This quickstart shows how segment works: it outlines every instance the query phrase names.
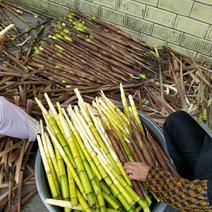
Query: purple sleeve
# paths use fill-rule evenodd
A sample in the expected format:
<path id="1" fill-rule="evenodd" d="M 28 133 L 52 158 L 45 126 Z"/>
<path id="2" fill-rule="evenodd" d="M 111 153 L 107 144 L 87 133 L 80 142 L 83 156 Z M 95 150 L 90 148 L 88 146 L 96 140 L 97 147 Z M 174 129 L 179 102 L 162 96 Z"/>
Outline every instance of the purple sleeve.
<path id="1" fill-rule="evenodd" d="M 161 169 L 157 167 L 152 167 L 149 172 L 147 178 L 147 182 L 149 190 L 153 193 L 162 201 L 173 206 L 174 207 L 183 211 L 207 211 L 211 210 L 211 207 L 208 196 L 208 180 L 198 180 L 189 181 L 189 180 L 173 176 L 168 172 Z"/>
<path id="2" fill-rule="evenodd" d="M 0 96 L 0 134 L 2 135 L 23 139 L 28 139 L 29 141 L 33 141 L 36 139 L 36 135 L 39 131 L 39 122 L 34 119 L 30 117 L 27 113 L 17 106 L 11 103 L 5 98 Z"/>

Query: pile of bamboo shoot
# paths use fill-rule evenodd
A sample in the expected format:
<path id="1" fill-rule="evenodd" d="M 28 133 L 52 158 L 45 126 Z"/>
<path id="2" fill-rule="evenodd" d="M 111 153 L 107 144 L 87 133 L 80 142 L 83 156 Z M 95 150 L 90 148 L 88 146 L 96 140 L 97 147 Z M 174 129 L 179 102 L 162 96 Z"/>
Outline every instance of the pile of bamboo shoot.
<path id="1" fill-rule="evenodd" d="M 124 109 L 123 111 L 112 103 L 102 92 L 100 97 L 95 99 L 92 104 L 85 103 L 80 94 L 79 90 L 75 88 L 75 92 L 78 99 L 78 105 L 73 107 L 69 105 L 66 110 L 57 102 L 57 111 L 47 94 L 44 94 L 49 107 L 49 112 L 37 98 L 36 101 L 42 111 L 46 124 L 46 128 L 40 120 L 41 130 L 41 135 L 37 136 L 40 151 L 47 177 L 53 199 L 46 199 L 47 203 L 59 206 L 65 207 L 65 211 L 75 210 L 92 211 L 150 211 L 151 199 L 149 195 L 147 185 L 140 182 L 131 182 L 126 173 L 123 167 L 123 163 L 130 161 L 136 161 L 145 162 L 150 165 L 158 166 L 177 175 L 175 170 L 158 144 L 149 133 L 148 130 L 141 122 L 132 97 L 133 96 L 129 96 L 129 106 L 122 85 L 121 86 L 121 96 Z"/>
<path id="2" fill-rule="evenodd" d="M 54 27 L 50 28 L 48 38 L 42 39 L 45 34 L 45 26 L 49 23 L 47 18 L 44 18 L 39 15 L 10 3 L 3 1 L 0 4 L 0 14 L 6 22 L 0 20 L 0 27 L 15 23 L 16 27 L 8 33 L 10 39 L 6 42 L 5 49 L 0 57 L 3 62 L 0 65 L 0 90 L 2 95 L 13 101 L 20 97 L 21 106 L 26 107 L 28 100 L 32 101 L 36 96 L 44 102 L 42 98 L 46 91 L 49 95 L 53 103 L 58 101 L 62 104 L 75 104 L 77 100 L 73 90 L 77 87 L 81 92 L 85 101 L 90 102 L 97 96 L 99 91 L 103 90 L 106 95 L 116 104 L 120 103 L 119 83 L 123 83 L 126 93 L 133 95 L 136 106 L 160 125 L 162 126 L 167 115 L 179 109 L 183 109 L 192 115 L 201 115 L 201 119 L 210 121 L 211 101 L 209 95 L 212 89 L 211 82 L 212 79 L 211 70 L 205 66 L 196 63 L 193 59 L 167 48 L 158 49 L 150 46 L 140 40 L 131 37 L 117 28 L 100 20 L 94 16 L 88 17 L 77 11 L 70 13 L 66 18 L 52 21 Z M 34 26 L 24 17 L 24 13 L 35 15 L 40 17 L 41 21 Z M 15 20 L 6 18 L 12 16 L 11 13 L 26 25 L 26 30 L 19 32 L 19 27 Z M 36 117 L 40 116 L 40 112 L 38 107 L 33 107 L 32 115 Z M 13 52 L 9 47 L 12 44 Z M 29 46 L 28 51 L 23 50 Z M 37 30 L 36 36 L 32 35 Z M 211 121 L 208 125 L 212 126 Z"/>

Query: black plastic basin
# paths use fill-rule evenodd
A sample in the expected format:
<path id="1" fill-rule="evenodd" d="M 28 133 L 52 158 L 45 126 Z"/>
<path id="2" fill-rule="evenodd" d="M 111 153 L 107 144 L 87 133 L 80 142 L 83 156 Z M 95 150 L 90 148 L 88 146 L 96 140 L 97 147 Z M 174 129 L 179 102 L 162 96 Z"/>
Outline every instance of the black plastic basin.
<path id="1" fill-rule="evenodd" d="M 44 202 L 46 198 L 51 198 L 51 194 L 49 189 L 48 184 L 46 177 L 44 168 L 42 162 L 39 150 L 36 156 L 35 167 L 35 177 L 38 193 L 44 205 L 45 205 L 49 212 L 58 212 L 62 211 L 61 208 L 50 205 Z M 143 123 L 146 125 L 163 148 L 164 150 L 167 154 L 169 157 L 169 155 L 163 134 L 161 128 L 152 120 L 143 114 L 139 112 L 139 115 L 142 122 Z M 165 207 L 161 207 L 159 207 L 163 205 L 164 206 L 164 204 L 160 203 L 158 203 L 153 210 L 155 212 L 163 212 Z"/>

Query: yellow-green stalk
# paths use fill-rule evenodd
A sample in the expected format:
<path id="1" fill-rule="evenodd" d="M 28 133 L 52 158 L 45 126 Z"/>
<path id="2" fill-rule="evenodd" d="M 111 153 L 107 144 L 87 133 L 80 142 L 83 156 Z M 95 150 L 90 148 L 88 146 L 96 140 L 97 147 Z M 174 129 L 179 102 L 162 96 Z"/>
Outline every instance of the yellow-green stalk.
<path id="1" fill-rule="evenodd" d="M 94 136 L 87 134 L 87 131 L 89 131 L 89 128 L 85 125 L 87 124 L 82 124 L 82 122 L 85 122 L 77 110 L 75 110 L 77 114 L 77 118 L 74 119 L 76 120 L 72 120 L 75 124 L 76 125 L 76 122 L 81 122 L 76 126 L 76 130 L 77 128 L 80 134 L 81 132 L 81 137 L 83 138 L 87 137 L 89 138 L 88 141 L 93 148 L 96 146 L 97 146 L 97 142 L 95 140 Z M 128 195 L 128 199 L 130 199 L 130 197 L 133 203 L 134 201 L 132 199 L 127 193 L 128 192 L 124 192 L 124 188 L 120 185 L 117 185 L 121 191 L 122 192 L 126 195 Z M 123 204 L 128 207 L 129 211 L 131 208 L 131 206 L 129 202 L 128 204 L 127 202 L 126 199 L 122 198 L 119 197 L 119 199 L 123 200 L 124 203 Z M 108 176 L 104 176 L 103 178 L 104 178 L 107 184 L 111 187 L 113 186 L 111 182 L 109 180 Z M 117 196 L 121 193 L 113 188 L 113 191 L 116 195 Z M 85 129 L 83 133 L 82 126 L 85 127 L 86 131 Z M 74 114 L 70 115 L 72 118 Z M 105 178 L 107 177 L 108 179 Z M 83 140 L 85 140 L 84 138 Z M 122 195 L 121 197 L 123 197 Z M 73 110 L 72 112 L 73 113 Z"/>
<path id="2" fill-rule="evenodd" d="M 51 199 L 46 199 L 45 202 L 51 205 L 57 206 L 60 207 L 68 208 L 79 211 L 82 211 L 83 209 L 81 205 L 73 206 L 70 201 L 59 200 Z"/>
<path id="3" fill-rule="evenodd" d="M 121 177 L 116 174 L 118 174 L 115 169 L 111 166 L 111 170 L 115 171 L 112 173 L 117 175 L 114 176 L 119 179 L 120 183 L 122 183 L 122 186 L 124 186 L 134 199 L 136 201 L 140 201 L 143 207 L 147 207 L 146 203 L 145 201 L 140 199 L 140 197 L 132 190 L 133 189 L 127 186 L 129 185 L 125 185 L 125 183 Z M 127 142 L 131 142 L 125 137 L 124 140 Z M 126 130 L 126 128 L 128 127 L 124 126 L 125 130 Z M 122 143 L 124 143 L 123 141 Z M 103 106 L 103 103 L 102 104 Z M 110 119 L 111 121 L 111 118 Z M 118 133 L 118 130 L 117 131 Z M 125 187 L 126 186 L 128 187 Z"/>
<path id="4" fill-rule="evenodd" d="M 62 108 L 59 102 L 56 102 L 57 106 L 57 107 L 59 114 L 63 114 L 62 109 Z"/>
<path id="5" fill-rule="evenodd" d="M 75 111 L 74 110 L 75 115 L 85 130 L 86 132 L 87 137 L 92 140 L 92 141 L 94 144 L 94 145 L 99 147 L 99 145 L 96 139 L 95 138 L 95 137 L 90 129 L 89 125 L 87 124 L 84 118 L 80 112 L 79 111 L 77 107 L 76 106 L 74 107 Z"/>
<path id="6" fill-rule="evenodd" d="M 106 179 L 106 177 L 110 176 L 112 180 L 117 187 L 120 191 L 121 192 L 123 193 L 126 198 L 126 199 L 128 202 L 130 204 L 134 202 L 133 200 L 128 194 L 122 187 L 119 182 L 115 179 L 113 175 L 109 173 L 108 173 L 107 169 L 108 170 L 110 171 L 108 167 L 106 165 L 106 158 L 107 158 L 106 154 L 105 154 L 97 147 L 91 142 L 90 143 L 90 144 L 96 153 L 97 153 L 99 160 L 101 163 L 105 171 L 107 172 L 108 176 L 107 175 L 102 178 L 104 178 L 106 183 L 107 183 L 110 187 L 112 182 L 109 183 L 108 179 Z M 109 159 L 107 159 L 107 162 L 110 163 L 112 162 L 109 162 Z M 104 158 L 103 156 L 104 154 Z"/>
<path id="7" fill-rule="evenodd" d="M 127 136 L 128 134 L 127 130 L 123 127 L 122 123 L 118 117 L 114 116 L 112 115 L 114 114 L 111 114 L 109 109 L 104 102 L 100 99 L 98 101 L 100 102 L 101 108 L 101 109 L 106 116 L 107 117 L 109 117 L 110 122 L 112 122 L 123 135 L 123 136 Z"/>
<path id="8" fill-rule="evenodd" d="M 119 168 L 116 170 L 121 172 L 119 173 L 122 174 L 126 181 L 131 187 L 132 185 L 132 184 L 122 165 L 119 159 L 114 151 L 114 150 L 107 134 L 103 126 L 99 117 L 95 116 L 95 115 L 91 107 L 88 106 L 88 109 L 91 116 L 95 125 L 95 126 L 102 138 L 113 159 L 113 161 L 112 162 L 115 168 Z M 107 152 L 106 154 L 108 155 Z"/>
<path id="9" fill-rule="evenodd" d="M 78 146 L 82 151 L 93 171 L 98 180 L 101 180 L 102 179 L 101 175 L 98 170 L 90 155 L 90 154 L 86 148 L 78 132 L 72 123 L 67 114 L 65 110 L 63 108 L 62 111 L 66 119 L 73 134 L 77 142 Z"/>
<path id="10" fill-rule="evenodd" d="M 90 130 L 94 137 L 97 142 L 96 146 L 97 145 L 100 146 L 106 154 L 108 154 L 109 159 L 115 164 L 115 163 L 107 147 L 103 141 L 99 133 L 95 127 L 95 126 L 89 113 L 87 105 L 85 103 L 82 98 L 78 89 L 76 89 L 74 90 L 76 94 L 79 101 L 79 105 L 81 110 L 80 110 L 83 116 L 83 117 L 87 123 L 88 127 L 89 125 Z"/>
<path id="11" fill-rule="evenodd" d="M 149 207 L 152 203 L 152 200 L 151 199 L 148 195 L 147 193 L 144 197 Z M 155 195 L 154 198 L 156 199 L 158 198 L 155 198 Z"/>
<path id="12" fill-rule="evenodd" d="M 110 177 L 111 178 L 113 183 L 118 190 L 123 196 L 121 197 L 125 198 L 123 200 L 119 199 L 121 202 L 123 206 L 128 212 L 130 210 L 135 207 L 134 206 L 135 203 L 131 196 L 127 193 L 117 179 L 115 179 L 115 178 L 109 169 L 106 164 L 106 160 L 105 159 L 101 153 L 98 154 L 98 155 L 100 162 L 101 160 L 102 165 L 107 173 Z M 117 198 L 119 198 L 118 195 Z"/>
<path id="13" fill-rule="evenodd" d="M 54 182 L 53 176 L 50 169 L 45 153 L 43 147 L 40 135 L 37 135 L 37 139 L 40 152 L 44 167 L 47 177 L 47 178 L 49 185 L 52 196 L 54 199 L 58 199 L 59 195 L 58 191 Z"/>
<path id="14" fill-rule="evenodd" d="M 107 212 L 121 212 L 121 210 L 111 209 L 113 208 L 107 208 Z"/>
<path id="15" fill-rule="evenodd" d="M 117 169 L 119 172 L 119 168 L 117 162 L 114 157 L 112 157 L 111 153 L 113 152 L 112 148 L 108 142 L 109 139 L 106 138 L 106 132 L 102 130 L 103 126 L 101 124 L 100 120 L 98 120 L 96 116 L 94 114 L 92 109 L 88 106 L 87 106 L 90 116 L 93 119 L 90 121 L 90 125 L 88 122 L 89 127 L 92 123 L 92 130 L 90 126 L 90 128 L 94 136 L 101 148 L 106 154 L 111 162 Z"/>
<path id="16" fill-rule="evenodd" d="M 129 101 L 131 106 L 132 114 L 134 117 L 142 133 L 142 138 L 143 136 L 144 141 L 149 152 L 153 161 L 155 161 L 156 160 L 152 148 L 148 142 L 145 134 L 144 129 L 139 116 L 136 108 L 135 104 L 131 95 L 129 95 Z"/>
<path id="17" fill-rule="evenodd" d="M 127 132 L 123 133 L 124 130 L 122 128 L 118 127 L 118 125 L 120 126 L 120 124 L 119 124 L 115 121 L 114 122 L 113 117 L 110 116 L 110 114 L 104 111 L 102 112 L 105 113 L 105 118 L 106 118 L 109 123 L 110 121 L 110 125 L 112 129 L 117 135 L 127 155 L 130 161 L 131 159 L 132 161 L 132 155 L 126 143 L 125 142 L 124 138 L 126 137 L 126 133 Z M 99 108 L 100 111 L 103 108 Z M 122 129 L 122 131 L 119 130 Z M 101 120 L 104 121 L 105 121 L 105 120 Z M 102 119 L 102 117 L 100 118 Z"/>
<path id="18" fill-rule="evenodd" d="M 106 151 L 109 151 L 105 149 L 107 148 L 105 147 L 107 146 L 103 145 L 103 142 L 101 138 L 92 121 L 89 115 L 89 112 L 87 115 L 87 111 L 81 112 L 83 111 L 82 108 L 80 112 L 76 110 L 75 111 L 75 112 L 83 125 L 87 130 L 88 133 L 91 138 L 93 138 L 93 141 L 95 141 L 95 145 L 99 147 L 100 147 Z M 86 113 L 87 119 L 86 121 L 85 115 Z"/>
<path id="19" fill-rule="evenodd" d="M 123 178 L 122 176 L 118 174 L 116 169 L 114 169 L 113 165 L 111 163 L 108 159 L 104 152 L 95 148 L 96 153 L 97 152 L 100 162 L 101 160 L 102 165 L 106 171 L 109 176 L 110 176 L 113 181 L 115 180 L 113 179 L 117 180 L 113 183 L 116 185 L 121 184 L 123 184 L 122 186 L 128 185 L 127 184 L 127 183 Z M 134 204 L 134 199 L 129 196 L 128 198 L 129 202 L 129 203 Z M 124 193 L 122 194 L 126 194 L 126 197 L 129 195 L 123 191 Z"/>
<path id="20" fill-rule="evenodd" d="M 123 123 L 123 125 L 126 125 L 126 122 L 122 122 Z M 127 126 L 124 126 L 125 129 L 129 128 Z M 102 106 L 104 104 L 100 101 Z M 131 110 L 129 110 L 129 113 L 131 113 Z M 126 141 L 127 143 L 127 139 L 125 138 Z M 132 102 L 132 100 L 130 100 Z M 131 189 L 130 187 L 129 189 Z M 148 198 L 147 200 L 149 200 Z M 106 96 L 105 99 L 106 99 Z M 129 134 L 129 131 L 128 134 Z M 137 196 L 137 193 L 136 196 Z M 110 119 L 110 120 L 112 120 Z M 122 124 L 120 123 L 120 124 Z M 112 105 L 111 105 L 112 106 Z M 122 112 L 121 113 L 122 113 Z M 109 113 L 108 113 L 109 114 Z M 124 114 L 123 114 L 124 115 Z M 125 116 L 124 116 L 125 117 Z M 140 119 L 139 119 L 140 120 Z M 123 181 L 124 182 L 124 181 Z M 130 192 L 130 191 L 129 191 Z M 149 202 L 149 201 L 148 201 Z"/>
<path id="21" fill-rule="evenodd" d="M 142 200 L 139 196 L 126 182 L 123 178 L 122 176 L 118 175 L 115 169 L 114 168 L 107 159 L 103 152 L 99 152 L 98 155 L 101 159 L 102 164 L 109 175 L 118 188 L 121 189 L 122 189 L 122 191 L 120 190 L 122 192 L 126 194 L 124 196 L 127 197 L 128 199 L 130 202 L 131 200 L 130 204 L 133 204 L 133 201 L 138 202 L 138 204 L 140 204 L 144 210 L 145 211 L 149 211 L 149 209 L 148 205 L 145 200 Z M 129 197 L 130 196 L 133 199 L 129 200 L 131 199 Z M 128 198 L 127 196 L 127 194 L 129 195 Z"/>
<path id="22" fill-rule="evenodd" d="M 58 177 L 59 177 L 59 171 L 57 162 L 55 153 L 51 142 L 48 135 L 46 133 L 46 144 L 51 158 L 55 171 Z"/>
<path id="23" fill-rule="evenodd" d="M 132 113 L 138 125 L 141 130 L 143 135 L 145 135 L 143 125 L 142 124 L 136 108 L 135 104 L 131 95 L 128 96 L 128 97 L 132 111 Z"/>
<path id="24" fill-rule="evenodd" d="M 51 128 L 52 132 L 56 138 L 57 138 L 64 150 L 66 154 L 71 162 L 73 167 L 75 168 L 75 166 L 73 158 L 71 152 L 67 143 L 64 138 L 64 137 L 59 128 L 56 122 L 52 116 L 50 115 L 41 102 L 41 101 L 36 98 L 35 99 L 36 101 L 41 110 L 46 121 Z M 50 105 L 52 104 L 50 103 L 49 103 Z M 53 108 L 53 105 L 52 106 Z"/>
<path id="25" fill-rule="evenodd" d="M 58 163 L 59 170 L 57 171 L 59 171 L 59 175 L 60 183 L 62 194 L 62 199 L 66 201 L 69 201 L 70 200 L 69 185 L 68 180 L 68 176 L 67 176 L 64 162 L 59 152 L 60 151 L 56 151 L 56 156 Z M 64 212 L 69 212 L 71 211 L 70 208 L 64 208 Z"/>
<path id="26" fill-rule="evenodd" d="M 113 103 L 111 101 L 109 104 L 109 99 L 108 101 L 106 97 L 104 98 L 96 98 L 96 102 L 97 100 L 101 106 L 101 108 L 102 108 L 110 114 L 113 118 L 117 120 L 117 118 L 119 123 L 120 121 L 120 124 L 123 122 L 129 126 L 129 121 L 127 117 L 122 113 L 118 107 L 114 105 L 112 106 Z M 120 114 L 117 112 L 118 110 L 120 113 Z M 121 114 L 123 115 L 120 115 Z"/>
<path id="27" fill-rule="evenodd" d="M 101 182 L 101 186 L 104 191 L 107 192 L 107 187 L 108 186 L 112 192 L 113 195 L 120 201 L 124 208 L 126 208 L 130 210 L 132 209 L 132 206 L 128 202 L 126 198 L 123 193 L 121 193 L 120 189 L 118 189 L 111 179 L 109 175 L 107 175 L 107 172 L 103 177 L 103 178 L 105 182 L 107 186 L 104 185 L 104 182 Z M 102 170 L 103 168 L 104 172 L 106 172 L 104 168 L 102 166 Z"/>
<path id="28" fill-rule="evenodd" d="M 93 139 L 89 137 L 86 130 L 83 126 L 78 118 L 74 112 L 71 108 L 72 107 L 68 107 L 68 112 L 70 116 L 71 120 L 72 120 L 74 125 L 81 137 L 83 141 L 85 146 L 89 153 L 95 164 L 98 169 L 99 172 L 103 178 L 106 176 L 107 176 L 107 174 L 103 168 L 97 156 L 97 155 L 92 148 L 89 143 L 90 142 L 88 141 Z"/>
<path id="29" fill-rule="evenodd" d="M 69 146 L 74 159 L 79 176 L 84 190 L 88 201 L 90 206 L 93 207 L 95 204 L 95 196 L 92 189 L 91 185 L 89 181 L 88 176 L 85 170 L 82 160 L 80 156 L 79 151 L 75 142 L 75 140 L 68 125 L 68 124 L 64 118 L 60 113 L 59 115 L 59 119 L 61 123 L 64 130 L 65 137 L 67 142 Z"/>
<path id="30" fill-rule="evenodd" d="M 58 166 L 55 152 L 51 142 L 49 138 L 48 134 L 44 134 L 46 135 L 46 144 L 49 151 L 49 155 L 50 154 L 53 165 L 58 178 L 59 180 L 59 170 Z"/>
<path id="31" fill-rule="evenodd" d="M 113 184 L 112 185 L 111 187 L 110 184 L 111 183 L 113 182 L 111 181 L 112 182 L 108 182 L 107 177 L 105 181 L 101 180 L 100 183 L 101 187 L 103 191 L 103 195 L 104 194 L 110 197 L 116 205 L 116 206 L 118 205 L 120 209 L 121 207 L 121 203 L 119 202 L 122 202 L 122 198 L 123 199 L 121 194 Z M 118 201 L 116 197 L 118 197 L 119 195 L 119 198 L 118 198 L 120 201 Z M 107 201 L 106 198 L 105 200 Z M 107 184 L 106 182 L 107 180 Z M 121 199 L 120 197 L 121 195 Z"/>
<path id="32" fill-rule="evenodd" d="M 45 132 L 43 136 L 44 138 L 43 140 L 42 138 L 44 150 L 48 161 L 49 165 L 54 181 L 56 187 L 59 195 L 58 199 L 61 199 L 61 194 L 60 190 L 59 177 L 58 177 L 54 168 L 53 163 L 50 156 L 47 146 L 47 142 L 46 142 L 48 138 L 47 137 L 46 133 Z"/>
<path id="33" fill-rule="evenodd" d="M 108 195 L 112 195 L 112 191 L 110 189 L 104 181 L 105 180 L 101 180 L 100 183 L 100 185 L 104 193 L 106 193 Z"/>
<path id="34" fill-rule="evenodd" d="M 49 106 L 49 107 L 51 114 L 55 120 L 61 132 L 64 133 L 63 130 L 63 129 L 59 120 L 58 114 L 51 101 L 50 98 L 49 98 L 47 93 L 45 93 L 44 96 Z"/>
<path id="35" fill-rule="evenodd" d="M 118 118 L 117 112 L 114 110 L 114 106 L 113 108 L 112 105 L 108 102 L 106 97 L 103 93 L 102 91 L 101 96 L 102 94 L 103 98 L 96 98 L 96 102 L 97 100 L 101 105 L 102 107 L 107 108 L 108 112 L 112 113 L 111 114 L 111 116 L 113 116 L 117 118 Z"/>
<path id="36" fill-rule="evenodd" d="M 130 161 L 133 161 L 133 158 L 128 146 L 127 145 L 124 138 L 126 138 L 125 133 L 124 135 L 121 131 L 120 133 L 120 128 L 118 128 L 115 122 L 111 121 L 110 113 L 109 115 L 108 113 L 103 116 L 105 117 L 102 117 L 103 112 L 104 114 L 103 110 L 101 114 L 100 112 L 101 119 L 103 122 L 104 124 L 105 122 L 105 121 L 110 123 L 110 125 L 113 130 L 117 135 L 117 136 L 119 139 L 128 157 Z M 102 110 L 101 105 L 100 107 L 97 103 L 95 106 L 97 107 L 98 111 L 101 111 Z M 109 129 L 107 130 L 112 130 L 110 129 Z M 120 127 L 120 124 L 119 125 Z"/>
<path id="37" fill-rule="evenodd" d="M 139 205 L 135 210 L 135 212 L 140 212 L 142 209 L 141 205 L 140 207 Z"/>
<path id="38" fill-rule="evenodd" d="M 80 155 L 81 158 L 83 162 L 86 172 L 88 175 L 89 180 L 91 183 L 93 189 L 96 195 L 96 196 L 98 203 L 98 207 L 101 212 L 106 212 L 106 208 L 104 199 L 101 189 L 101 187 L 97 178 L 94 174 L 94 173 L 91 168 L 87 160 L 86 159 L 85 155 L 84 155 L 82 150 L 81 149 L 80 145 L 76 142 L 79 145 L 77 145 Z"/>
<path id="39" fill-rule="evenodd" d="M 95 192 L 98 204 L 98 209 L 102 212 L 106 212 L 106 208 L 104 199 L 101 189 L 98 179 L 93 174 L 93 173 L 86 160 L 84 160 L 84 164 L 87 174 L 88 172 L 89 179 L 93 188 L 94 192 Z"/>
<path id="40" fill-rule="evenodd" d="M 50 148 L 50 149 L 49 151 L 49 147 L 51 144 L 49 146 L 49 143 L 51 143 L 49 139 L 48 134 L 45 132 L 44 131 L 43 123 L 41 119 L 40 122 L 41 138 L 42 140 L 44 149 L 49 165 L 53 176 L 55 181 L 56 186 L 58 190 L 59 193 L 60 191 L 60 189 L 58 181 L 59 178 L 58 175 L 59 177 L 57 162 L 54 167 L 54 160 L 56 163 L 55 153 L 54 155 L 54 150 Z M 57 173 L 56 171 L 57 168 Z M 56 170 L 55 168 L 56 166 Z"/>
<path id="41" fill-rule="evenodd" d="M 94 107 L 98 110 L 99 114 L 101 117 L 101 119 L 103 115 L 103 122 L 107 122 L 107 123 L 106 127 L 107 125 L 111 126 L 108 128 L 110 131 L 111 127 L 116 128 L 116 130 L 123 134 L 123 136 L 127 136 L 127 133 L 123 127 L 121 122 L 118 118 L 118 117 L 113 116 L 108 109 L 107 105 L 103 102 L 104 101 L 98 98 L 96 98 L 96 103 L 93 103 Z"/>
<path id="42" fill-rule="evenodd" d="M 67 168 L 68 177 L 69 187 L 70 197 L 72 206 L 74 206 L 78 205 L 77 190 L 74 180 L 74 179 L 70 170 L 70 169 Z"/>
<path id="43" fill-rule="evenodd" d="M 66 201 L 70 200 L 69 188 L 68 184 L 68 180 L 66 171 L 64 162 L 59 152 L 57 150 L 56 155 L 56 157 L 58 162 L 59 172 L 60 183 L 61 187 L 63 200 L 67 200 Z"/>
<path id="44" fill-rule="evenodd" d="M 110 196 L 104 192 L 103 191 L 103 196 L 105 200 L 108 204 L 110 204 L 111 207 L 115 209 L 116 209 L 120 208 L 120 204 L 116 203 L 118 202 L 112 198 L 110 197 L 112 196 Z"/>
<path id="45" fill-rule="evenodd" d="M 129 127 L 130 125 L 130 123 L 128 119 L 125 115 L 112 101 L 106 97 L 104 93 L 101 91 L 101 95 L 105 101 L 105 102 L 110 109 L 111 110 L 115 112 L 119 118 L 123 119 L 121 120 L 124 121 Z"/>
<path id="46" fill-rule="evenodd" d="M 146 200 L 141 200 L 141 199 L 137 193 L 126 183 L 122 176 L 118 175 L 116 171 L 112 165 L 110 163 L 106 162 L 106 165 L 109 169 L 113 175 L 119 182 L 123 187 L 128 194 L 132 197 L 134 201 L 140 203 L 138 204 L 142 204 L 140 205 L 145 208 L 145 207 L 149 207 L 148 206 L 145 201 Z"/>
<path id="47" fill-rule="evenodd" d="M 96 154 L 94 150 L 93 151 L 93 147 L 97 147 L 98 145 L 95 139 L 95 138 L 92 133 L 91 133 L 89 128 L 85 122 L 85 121 L 79 112 L 76 112 L 75 115 L 74 122 L 77 126 L 78 131 L 80 134 L 83 140 L 86 147 L 90 153 L 93 158 L 95 157 L 95 158 L 94 162 L 96 163 L 99 170 L 102 175 L 102 177 L 106 177 L 104 176 L 107 175 L 100 163 L 98 157 L 96 157 Z"/>
<path id="48" fill-rule="evenodd" d="M 105 96 L 103 100 L 99 99 L 101 100 L 97 100 L 102 103 L 101 104 L 108 115 L 106 116 L 110 117 L 110 121 L 112 117 L 115 121 L 116 119 L 116 125 L 120 130 L 125 132 L 123 136 L 124 137 L 128 137 L 128 136 L 132 131 L 131 126 L 130 128 L 130 123 L 128 119 L 123 112 L 109 100 L 108 101 L 106 97 Z M 111 108 L 111 103 L 113 106 L 113 109 L 111 109 Z M 110 104 L 105 104 L 108 102 L 110 102 Z M 117 115 L 112 115 L 115 114 Z M 125 121 L 126 120 L 128 121 Z"/>
<path id="49" fill-rule="evenodd" d="M 129 112 L 127 100 L 125 94 L 122 83 L 120 83 L 120 86 L 121 98 L 124 109 L 124 111 L 127 117 L 129 117 L 130 113 Z"/>
<path id="50" fill-rule="evenodd" d="M 130 204 L 126 202 L 126 201 L 121 193 L 116 187 L 113 183 L 112 181 L 105 171 L 105 169 L 100 165 L 96 166 L 98 167 L 101 174 L 107 184 L 112 190 L 115 196 L 122 201 L 123 201 L 123 204 L 128 205 L 129 208 L 131 208 Z M 83 128 L 83 124 L 82 126 L 81 121 L 76 128 L 78 129 L 80 134 L 82 138 L 85 143 L 86 146 L 91 154 L 95 154 L 92 148 L 96 148 L 95 143 L 95 141 L 93 137 L 88 139 L 88 140 L 85 139 L 85 135 L 89 129 L 85 130 Z M 78 117 L 74 119 L 74 123 L 76 123 L 80 121 L 80 116 L 76 116 Z M 73 114 L 70 116 L 74 117 Z M 100 160 L 101 159 L 98 159 L 98 163 Z"/>
<path id="51" fill-rule="evenodd" d="M 100 116 L 105 128 L 109 130 L 111 130 L 111 124 L 107 118 L 106 117 L 104 113 L 102 112 L 100 104 L 98 102 L 98 98 L 96 98 L 96 102 L 94 101 L 93 100 L 92 105 L 96 110 L 97 108 L 98 113 Z"/>
<path id="52" fill-rule="evenodd" d="M 48 126 L 47 129 L 47 130 L 52 140 L 52 141 L 58 150 L 64 161 L 67 166 L 67 168 L 69 168 L 78 187 L 80 191 L 84 196 L 84 190 L 81 183 L 80 179 L 71 163 L 64 150 L 63 149 L 63 148 L 58 141 L 54 135 L 49 128 Z M 59 167 L 59 164 L 58 165 Z"/>
<path id="53" fill-rule="evenodd" d="M 106 183 L 111 189 L 114 195 L 115 196 L 122 202 L 130 208 L 130 206 L 126 201 L 121 192 L 117 189 L 103 167 L 102 166 L 99 159 L 93 149 L 90 145 L 89 140 L 93 140 L 87 135 L 87 131 L 84 128 L 80 121 L 76 115 L 70 107 L 68 107 L 68 111 L 71 118 L 83 141 L 90 154 L 98 169 Z M 95 143 L 94 141 L 93 143 Z"/>
<path id="54" fill-rule="evenodd" d="M 79 202 L 82 207 L 83 211 L 88 212 L 92 212 L 92 210 L 85 199 L 84 198 L 80 191 L 78 189 L 77 191 L 77 195 Z"/>

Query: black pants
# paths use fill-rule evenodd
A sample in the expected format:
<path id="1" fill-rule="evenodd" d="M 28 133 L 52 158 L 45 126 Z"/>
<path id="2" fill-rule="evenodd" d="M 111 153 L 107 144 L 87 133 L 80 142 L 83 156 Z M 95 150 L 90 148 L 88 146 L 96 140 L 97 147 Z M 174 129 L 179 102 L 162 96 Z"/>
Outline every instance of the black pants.
<path id="1" fill-rule="evenodd" d="M 212 139 L 205 131 L 201 126 L 199 126 L 193 118 L 185 112 L 181 111 L 177 111 L 169 116 L 166 121 L 163 128 L 165 138 L 167 143 L 168 150 L 173 161 L 179 174 L 184 178 L 191 180 L 198 179 L 209 179 L 209 199 L 212 200 Z"/>

